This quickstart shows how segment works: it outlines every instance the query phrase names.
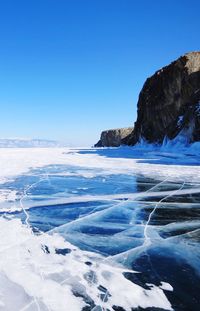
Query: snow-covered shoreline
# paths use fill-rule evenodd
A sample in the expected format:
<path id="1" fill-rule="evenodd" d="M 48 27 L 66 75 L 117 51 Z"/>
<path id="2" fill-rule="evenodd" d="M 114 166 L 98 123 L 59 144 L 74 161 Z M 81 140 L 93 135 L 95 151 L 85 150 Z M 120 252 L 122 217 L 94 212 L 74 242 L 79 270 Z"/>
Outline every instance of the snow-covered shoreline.
<path id="1" fill-rule="evenodd" d="M 0 183 L 4 182 L 7 178 L 11 178 L 18 175 L 29 172 L 29 170 L 55 164 L 60 165 L 68 165 L 89 168 L 94 168 L 104 170 L 104 173 L 111 174 L 118 174 L 122 173 L 129 174 L 142 174 L 154 178 L 158 178 L 168 177 L 173 179 L 177 179 L 182 176 L 184 169 L 184 175 L 187 180 L 200 180 L 200 165 L 192 165 L 191 162 L 195 160 L 195 155 L 191 155 L 187 157 L 178 150 L 175 152 L 168 152 L 160 150 L 146 149 L 144 154 L 144 149 L 122 147 L 114 150 L 120 151 L 119 157 L 110 157 L 109 154 L 110 148 L 105 149 L 104 155 L 100 155 L 91 151 L 96 151 L 93 149 L 87 149 L 88 151 L 83 154 L 78 152 L 82 149 L 58 148 L 0 148 Z M 157 163 L 159 158 L 165 159 L 165 163 L 161 164 Z M 199 156 L 196 161 L 196 164 L 199 160 Z M 126 156 L 128 150 L 129 157 Z M 106 155 L 106 149 L 107 150 L 108 157 Z M 132 158 L 130 157 L 130 153 L 132 153 Z M 169 158 L 171 162 L 170 165 Z"/>

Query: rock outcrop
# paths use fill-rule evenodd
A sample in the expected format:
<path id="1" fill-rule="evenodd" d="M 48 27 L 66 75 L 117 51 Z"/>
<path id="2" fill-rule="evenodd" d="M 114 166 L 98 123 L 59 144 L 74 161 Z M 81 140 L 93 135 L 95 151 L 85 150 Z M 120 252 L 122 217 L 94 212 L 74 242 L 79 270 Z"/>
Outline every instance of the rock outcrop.
<path id="1" fill-rule="evenodd" d="M 162 143 L 164 138 L 172 139 L 176 137 L 179 133 L 183 133 L 188 136 L 188 142 L 200 141 L 200 52 L 192 52 L 186 54 L 167 66 L 157 71 L 154 75 L 147 79 L 140 93 L 138 103 L 138 111 L 137 120 L 135 123 L 134 129 L 125 142 L 130 145 L 133 145 L 143 139 L 150 143 Z"/>
<path id="2" fill-rule="evenodd" d="M 98 142 L 94 147 L 117 147 L 121 145 L 125 141 L 127 141 L 128 137 L 132 132 L 133 131 L 133 127 L 128 127 L 130 128 L 123 128 L 107 130 L 102 132 L 101 135 L 100 139 Z"/>

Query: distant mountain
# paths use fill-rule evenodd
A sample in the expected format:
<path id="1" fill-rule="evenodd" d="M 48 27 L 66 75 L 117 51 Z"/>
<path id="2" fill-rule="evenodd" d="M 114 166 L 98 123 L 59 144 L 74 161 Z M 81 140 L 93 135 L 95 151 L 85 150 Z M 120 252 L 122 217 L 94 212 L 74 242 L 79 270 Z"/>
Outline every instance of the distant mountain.
<path id="1" fill-rule="evenodd" d="M 10 138 L 8 139 L 0 138 L 0 148 L 16 148 L 41 147 L 58 147 L 63 146 L 58 142 L 53 140 L 37 139 L 26 139 Z"/>

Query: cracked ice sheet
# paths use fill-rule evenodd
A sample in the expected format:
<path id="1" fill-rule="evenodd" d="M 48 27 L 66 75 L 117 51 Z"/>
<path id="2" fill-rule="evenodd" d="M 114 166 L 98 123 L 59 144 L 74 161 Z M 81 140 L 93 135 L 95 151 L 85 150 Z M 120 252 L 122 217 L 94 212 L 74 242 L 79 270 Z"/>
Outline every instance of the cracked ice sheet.
<path id="1" fill-rule="evenodd" d="M 8 311 L 29 310 L 39 310 L 66 311 L 69 307 L 71 311 L 80 311 L 85 306 L 93 301 L 99 307 L 111 310 L 113 305 L 117 305 L 128 311 L 139 306 L 143 308 L 152 307 L 162 308 L 168 310 L 172 310 L 172 308 L 163 291 L 164 290 L 173 290 L 169 284 L 161 282 L 160 287 L 148 283 L 149 289 L 145 289 L 135 284 L 124 277 L 122 273 L 127 272 L 133 272 L 119 266 L 107 264 L 103 257 L 99 255 L 82 251 L 65 241 L 58 235 L 51 236 L 44 234 L 36 236 L 25 226 L 18 220 L 9 220 L 0 219 L 1 236 L 0 243 L 0 310 Z M 64 249 L 71 250 L 64 256 L 55 252 L 59 249 Z M 101 288 L 107 289 L 106 296 L 106 300 L 101 298 L 102 292 Z"/>
<path id="2" fill-rule="evenodd" d="M 80 310 L 87 303 L 81 298 L 75 297 L 74 292 L 80 296 L 95 301 L 96 304 L 106 308 L 111 308 L 113 304 L 121 306 L 127 311 L 134 307 L 140 306 L 144 308 L 152 306 L 169 310 L 172 308 L 161 287 L 151 285 L 149 290 L 145 290 L 141 287 L 127 280 L 122 274 L 123 270 L 111 265 L 106 265 L 103 257 L 86 253 L 76 248 L 76 252 L 73 251 L 74 247 L 57 236 L 50 236 L 43 234 L 39 236 L 34 236 L 27 227 L 21 225 L 20 221 L 14 220 L 10 221 L 2 219 L 0 223 L 1 238 L 0 249 L 3 253 L 0 262 L 0 281 L 6 285 L 1 292 L 0 301 L 2 310 L 23 310 L 27 305 L 28 310 L 66 310 L 66 305 L 71 307 L 71 310 Z M 1 181 L 5 180 L 27 172 L 32 168 L 41 167 L 52 164 L 60 164 L 71 165 L 93 169 L 94 175 L 98 173 L 94 169 L 102 169 L 102 174 L 141 174 L 162 180 L 167 177 L 173 180 L 182 179 L 182 177 L 199 181 L 199 166 L 191 167 L 174 165 L 173 167 L 166 165 L 139 163 L 137 159 L 108 158 L 95 154 L 78 154 L 68 149 L 30 149 L 0 150 L 1 176 Z M 107 289 L 111 296 L 103 302 L 100 298 L 100 285 Z M 55 248 L 72 249 L 71 253 L 65 256 L 55 254 Z M 13 295 L 12 291 L 14 287 L 18 295 L 20 307 L 16 309 L 16 301 L 8 299 Z M 87 266 L 86 261 L 91 262 L 93 267 Z M 44 245 L 48 247 L 49 252 L 44 251 Z M 170 285 L 165 284 L 165 288 L 171 289 Z M 67 279 L 63 284 L 63 278 Z"/>

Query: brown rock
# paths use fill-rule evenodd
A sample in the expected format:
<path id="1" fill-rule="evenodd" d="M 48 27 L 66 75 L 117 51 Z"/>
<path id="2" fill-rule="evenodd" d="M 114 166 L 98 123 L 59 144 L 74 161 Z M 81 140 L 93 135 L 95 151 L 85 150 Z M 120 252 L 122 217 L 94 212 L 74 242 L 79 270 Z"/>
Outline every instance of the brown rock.
<path id="1" fill-rule="evenodd" d="M 190 128 L 189 142 L 200 140 L 200 57 L 200 52 L 192 52 L 186 54 L 167 66 L 157 71 L 154 75 L 147 79 L 139 95 L 137 120 L 134 129 L 127 140 L 127 144 L 132 145 L 143 139 L 151 143 L 154 142 L 161 143 L 165 137 L 172 139 L 179 133 Z"/>
<path id="2" fill-rule="evenodd" d="M 127 128 L 125 128 L 113 129 L 104 131 L 101 133 L 101 137 L 97 144 L 96 143 L 94 147 L 117 147 L 126 142 L 124 142 L 128 135 L 132 134 L 133 128 L 131 127 Z"/>

